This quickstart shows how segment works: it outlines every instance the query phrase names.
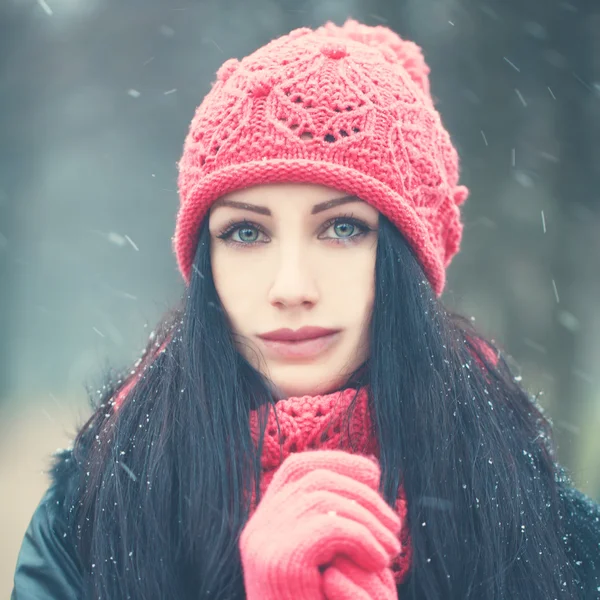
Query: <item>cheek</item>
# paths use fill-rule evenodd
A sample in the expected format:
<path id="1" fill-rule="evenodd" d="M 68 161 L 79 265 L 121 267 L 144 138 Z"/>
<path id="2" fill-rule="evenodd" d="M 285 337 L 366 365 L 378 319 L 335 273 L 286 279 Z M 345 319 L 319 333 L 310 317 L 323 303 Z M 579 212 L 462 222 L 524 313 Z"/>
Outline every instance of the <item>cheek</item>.
<path id="1" fill-rule="evenodd" d="M 327 297 L 327 306 L 344 321 L 339 323 L 347 326 L 366 327 L 372 312 L 374 300 L 375 258 L 375 250 L 368 248 L 353 249 L 337 257 L 332 261 L 321 261 L 321 279 L 325 288 L 324 300 Z"/>
<path id="2" fill-rule="evenodd" d="M 214 283 L 217 293 L 234 331 L 238 333 L 243 333 L 247 331 L 257 310 L 260 299 L 265 297 L 262 282 L 260 264 L 254 263 L 245 264 L 240 258 L 239 253 L 233 252 L 225 248 L 215 247 L 211 255 L 211 263 Z"/>

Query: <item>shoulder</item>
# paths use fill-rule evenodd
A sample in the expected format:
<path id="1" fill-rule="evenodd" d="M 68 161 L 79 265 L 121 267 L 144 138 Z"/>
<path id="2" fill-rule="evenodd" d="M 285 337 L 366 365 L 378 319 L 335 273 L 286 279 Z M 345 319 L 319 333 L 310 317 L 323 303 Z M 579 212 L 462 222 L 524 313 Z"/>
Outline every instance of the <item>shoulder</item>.
<path id="1" fill-rule="evenodd" d="M 42 597 L 49 599 L 74 600 L 82 597 L 83 571 L 76 548 L 76 541 L 71 517 L 73 504 L 78 486 L 78 473 L 71 450 L 63 450 L 54 455 L 51 473 L 51 484 L 35 510 L 24 537 L 18 557 L 14 577 L 14 585 L 11 599 L 16 600 Z"/>
<path id="2" fill-rule="evenodd" d="M 563 487 L 560 492 L 563 502 L 563 517 L 565 524 L 565 541 L 571 561 L 576 571 L 582 591 L 586 590 L 581 597 L 585 600 L 599 597 L 600 587 L 600 505 L 574 487 Z"/>
<path id="3" fill-rule="evenodd" d="M 74 507 L 77 505 L 81 470 L 77 463 L 72 448 L 57 450 L 52 456 L 52 461 L 49 473 L 50 483 L 48 488 L 37 508 L 32 523 L 41 523 L 44 519 L 51 525 L 65 530 L 66 538 L 72 537 L 74 517 Z"/>

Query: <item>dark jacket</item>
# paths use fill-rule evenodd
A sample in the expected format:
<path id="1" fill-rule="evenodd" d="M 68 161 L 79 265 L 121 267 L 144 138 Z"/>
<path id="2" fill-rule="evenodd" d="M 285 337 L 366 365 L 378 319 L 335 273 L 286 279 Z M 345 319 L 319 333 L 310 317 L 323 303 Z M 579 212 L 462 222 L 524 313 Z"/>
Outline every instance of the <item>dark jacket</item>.
<path id="1" fill-rule="evenodd" d="M 11 600 L 82 600 L 84 596 L 82 586 L 82 567 L 77 554 L 68 517 L 68 507 L 72 503 L 66 499 L 75 497 L 78 478 L 75 462 L 69 449 L 58 453 L 51 473 L 52 484 L 37 508 L 26 533 L 18 558 Z M 567 534 L 565 540 L 570 558 L 577 572 L 581 594 L 578 600 L 600 600 L 600 506 L 574 488 L 562 488 L 561 495 L 563 499 Z"/>

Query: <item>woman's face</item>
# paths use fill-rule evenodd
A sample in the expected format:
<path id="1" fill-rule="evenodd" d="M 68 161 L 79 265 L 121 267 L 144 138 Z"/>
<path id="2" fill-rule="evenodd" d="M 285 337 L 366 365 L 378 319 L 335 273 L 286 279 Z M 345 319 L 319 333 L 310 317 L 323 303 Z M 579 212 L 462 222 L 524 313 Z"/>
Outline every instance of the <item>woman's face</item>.
<path id="1" fill-rule="evenodd" d="M 252 365 L 271 380 L 280 398 L 327 393 L 342 387 L 351 373 L 364 362 L 368 355 L 368 332 L 374 297 L 374 279 L 378 218 L 378 211 L 366 203 L 331 188 L 318 185 L 285 183 L 256 186 L 224 195 L 212 207 L 209 218 L 212 271 L 218 295 L 226 312 L 240 351 Z"/>

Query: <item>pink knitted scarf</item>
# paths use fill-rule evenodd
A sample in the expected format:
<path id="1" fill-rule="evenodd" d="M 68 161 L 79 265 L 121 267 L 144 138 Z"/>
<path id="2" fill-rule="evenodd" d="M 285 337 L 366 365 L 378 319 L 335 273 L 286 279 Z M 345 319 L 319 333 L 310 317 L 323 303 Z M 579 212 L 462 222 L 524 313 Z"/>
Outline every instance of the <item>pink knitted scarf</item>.
<path id="1" fill-rule="evenodd" d="M 351 388 L 325 395 L 293 397 L 276 402 L 275 410 L 269 410 L 261 459 L 263 471 L 260 490 L 264 494 L 275 473 L 286 457 L 293 453 L 319 449 L 340 449 L 357 454 L 378 456 L 377 442 L 373 433 L 368 407 L 368 395 L 365 389 L 358 391 Z M 401 583 L 405 578 L 410 568 L 412 555 L 407 520 L 407 507 L 404 493 L 401 487 L 397 500 L 396 509 L 403 522 L 400 538 L 402 550 L 394 562 L 393 569 L 397 583 Z M 258 412 L 253 411 L 250 416 L 251 431 L 255 441 L 259 438 Z M 346 418 L 347 410 L 356 397 L 350 420 Z"/>

